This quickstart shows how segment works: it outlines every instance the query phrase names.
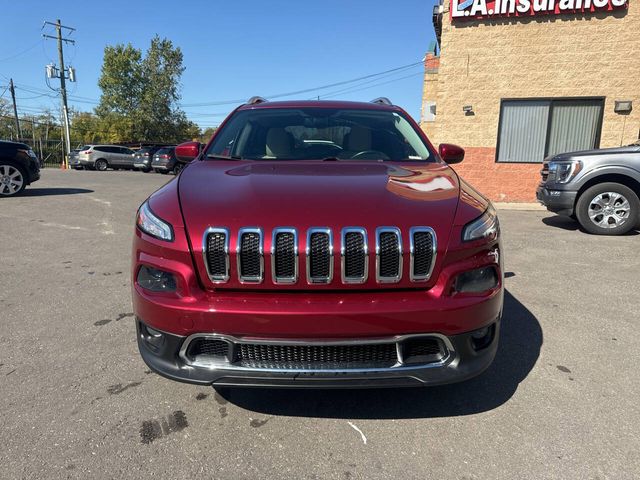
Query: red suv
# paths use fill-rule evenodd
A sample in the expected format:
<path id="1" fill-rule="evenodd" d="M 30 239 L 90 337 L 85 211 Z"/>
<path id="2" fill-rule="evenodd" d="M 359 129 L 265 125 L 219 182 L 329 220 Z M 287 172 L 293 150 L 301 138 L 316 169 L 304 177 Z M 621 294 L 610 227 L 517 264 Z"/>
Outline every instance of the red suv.
<path id="1" fill-rule="evenodd" d="M 462 381 L 485 371 L 496 355 L 503 302 L 503 272 L 498 218 L 490 202 L 458 177 L 448 164 L 462 161 L 464 150 L 444 143 L 437 151 L 407 113 L 384 98 L 370 103 L 323 101 L 268 102 L 256 97 L 230 114 L 206 147 L 192 141 L 176 148 L 179 160 L 190 163 L 178 177 L 150 196 L 139 209 L 133 247 L 133 297 L 139 348 L 144 361 L 156 372 L 174 380 L 215 386 L 357 387 L 431 385 Z"/>

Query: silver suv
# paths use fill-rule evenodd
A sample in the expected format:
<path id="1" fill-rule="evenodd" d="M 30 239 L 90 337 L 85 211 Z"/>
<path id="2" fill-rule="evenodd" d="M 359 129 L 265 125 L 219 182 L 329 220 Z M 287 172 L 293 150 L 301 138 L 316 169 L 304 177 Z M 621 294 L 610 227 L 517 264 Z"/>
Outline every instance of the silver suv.
<path id="1" fill-rule="evenodd" d="M 100 171 L 104 171 L 111 167 L 115 170 L 122 169 L 134 169 L 134 150 L 125 147 L 114 145 L 85 145 L 78 153 L 77 161 L 79 165 L 89 169 L 95 169 Z"/>

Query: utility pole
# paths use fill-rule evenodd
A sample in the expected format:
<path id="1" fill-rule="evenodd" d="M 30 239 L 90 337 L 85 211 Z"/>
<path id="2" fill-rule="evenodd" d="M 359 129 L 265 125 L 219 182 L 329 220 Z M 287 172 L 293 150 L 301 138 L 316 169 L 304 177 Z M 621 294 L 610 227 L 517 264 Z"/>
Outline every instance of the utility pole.
<path id="1" fill-rule="evenodd" d="M 18 137 L 18 142 L 22 136 L 17 109 L 14 84 L 12 79 L 10 79 L 9 89 L 11 94 L 13 106 L 16 128 L 16 133 Z"/>
<path id="2" fill-rule="evenodd" d="M 63 162 L 63 168 L 68 168 L 68 156 L 71 150 L 70 141 L 70 125 L 68 111 L 66 85 L 65 83 L 67 70 L 64 65 L 63 42 L 73 44 L 75 44 L 75 41 L 67 38 L 63 38 L 62 29 L 66 29 L 71 34 L 76 29 L 62 25 L 60 19 L 57 19 L 55 23 L 49 22 L 44 22 L 44 25 L 51 25 L 55 27 L 56 33 L 55 37 L 49 35 L 43 34 L 43 37 L 57 40 L 57 45 L 59 57 L 59 69 L 60 89 L 62 104 L 62 110 L 65 135 L 65 158 Z M 72 68 L 69 68 L 69 79 L 75 82 L 75 74 Z M 47 75 L 50 71 L 47 67 Z M 54 67 L 51 71 L 56 70 Z"/>

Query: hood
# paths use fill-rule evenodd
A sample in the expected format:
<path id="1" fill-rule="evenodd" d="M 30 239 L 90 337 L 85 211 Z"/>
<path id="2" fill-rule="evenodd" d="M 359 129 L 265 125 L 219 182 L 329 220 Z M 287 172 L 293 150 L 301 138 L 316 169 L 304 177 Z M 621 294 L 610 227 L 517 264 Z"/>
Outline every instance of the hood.
<path id="1" fill-rule="evenodd" d="M 640 153 L 640 145 L 631 145 L 629 146 L 617 147 L 571 152 L 564 153 L 549 157 L 547 160 L 549 161 L 553 160 L 558 161 L 569 160 L 580 157 L 580 158 L 592 156 L 596 156 L 613 154 L 617 154 Z"/>
<path id="2" fill-rule="evenodd" d="M 428 226 L 435 230 L 438 241 L 438 253 L 445 253 L 459 198 L 459 179 L 450 167 L 440 163 L 423 163 L 410 166 L 368 161 L 337 162 L 305 161 L 197 161 L 187 167 L 180 176 L 179 190 L 182 212 L 193 250 L 201 253 L 204 231 L 209 227 L 229 228 L 232 254 L 230 281 L 216 288 L 247 288 L 238 282 L 234 272 L 233 252 L 237 242 L 237 231 L 243 227 L 259 227 L 264 231 L 265 281 L 250 288 L 282 288 L 269 281 L 268 255 L 271 244 L 271 231 L 278 227 L 293 227 L 298 230 L 300 253 L 300 281 L 287 289 L 304 288 L 350 288 L 341 284 L 339 275 L 335 275 L 331 285 L 308 286 L 304 278 L 304 251 L 307 229 L 314 227 L 328 227 L 333 230 L 335 271 L 340 273 L 340 232 L 343 227 L 363 227 L 367 230 L 370 252 L 370 266 L 375 259 L 374 242 L 376 227 L 395 226 L 401 229 L 405 254 L 409 251 L 409 229 L 414 226 Z M 201 254 L 193 257 L 204 285 L 209 284 Z M 415 287 L 405 274 L 403 281 L 383 288 Z M 371 274 L 368 282 L 356 288 L 379 288 Z M 431 278 L 437 278 L 438 262 Z M 404 263 L 408 268 L 408 254 Z"/>

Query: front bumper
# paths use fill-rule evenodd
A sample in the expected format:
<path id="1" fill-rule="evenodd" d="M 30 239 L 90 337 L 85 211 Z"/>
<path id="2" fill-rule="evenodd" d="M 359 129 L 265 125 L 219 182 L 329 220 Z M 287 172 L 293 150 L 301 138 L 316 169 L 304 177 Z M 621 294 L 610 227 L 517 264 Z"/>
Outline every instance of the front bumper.
<path id="1" fill-rule="evenodd" d="M 201 385 L 249 387 L 330 388 L 355 388 L 429 386 L 460 382 L 479 375 L 490 366 L 497 352 L 500 326 L 500 318 L 488 328 L 488 332 L 480 349 L 472 338 L 472 332 L 448 337 L 436 334 L 416 336 L 438 338 L 445 346 L 443 356 L 436 361 L 420 364 L 400 363 L 388 368 L 322 369 L 310 370 L 300 369 L 246 368 L 229 363 L 205 365 L 194 365 L 183 355 L 187 345 L 192 338 L 162 332 L 163 340 L 159 347 L 151 345 L 146 339 L 146 326 L 138 319 L 136 323 L 138 344 L 142 358 L 153 371 L 172 380 Z M 399 336 L 387 340 L 400 343 L 415 336 Z M 302 342 L 309 346 L 321 344 L 318 340 Z M 282 340 L 282 344 L 292 343 L 288 340 Z M 360 339 L 363 344 L 372 340 Z M 357 338 L 348 341 L 358 343 Z M 269 339 L 270 344 L 279 342 Z"/>
<path id="2" fill-rule="evenodd" d="M 570 216 L 574 214 L 574 210 L 577 192 L 573 191 L 559 190 L 550 189 L 544 184 L 540 184 L 537 189 L 536 194 L 537 200 L 550 211 L 561 215 Z"/>
<path id="3" fill-rule="evenodd" d="M 149 162 L 139 161 L 135 160 L 137 161 L 134 161 L 133 166 L 135 168 L 144 168 L 142 169 L 150 168 L 150 164 Z"/>

